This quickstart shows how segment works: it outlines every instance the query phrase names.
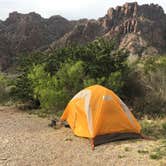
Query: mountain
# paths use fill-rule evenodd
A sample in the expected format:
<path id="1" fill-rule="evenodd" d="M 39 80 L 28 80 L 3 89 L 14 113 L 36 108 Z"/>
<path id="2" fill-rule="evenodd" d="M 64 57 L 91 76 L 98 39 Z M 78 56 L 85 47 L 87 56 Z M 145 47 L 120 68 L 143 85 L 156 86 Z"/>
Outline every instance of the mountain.
<path id="1" fill-rule="evenodd" d="M 127 3 L 122 6 L 118 6 L 114 9 L 115 8 L 110 8 L 105 16 L 96 20 L 88 20 L 85 22 L 74 27 L 74 29 L 66 34 L 60 39 L 52 44 L 51 47 L 54 48 L 65 45 L 69 43 L 78 43 L 83 44 L 89 41 L 93 41 L 97 37 L 104 37 L 109 39 L 116 38 L 119 43 L 119 47 L 127 49 L 132 55 L 140 55 L 138 56 L 156 54 L 166 52 L 166 15 L 161 7 L 153 4 L 149 5 L 143 5 L 139 6 L 136 2 L 134 3 Z"/>
<path id="2" fill-rule="evenodd" d="M 107 37 L 112 38 L 116 35 L 120 36 L 119 37 L 119 43 L 121 48 L 125 48 L 128 49 L 131 54 L 141 55 L 145 55 L 161 53 L 165 52 L 166 40 L 166 15 L 161 7 L 157 5 L 152 4 L 150 5 L 142 5 L 140 6 L 136 3 L 127 3 L 121 7 L 119 6 L 115 8 L 117 9 L 110 8 L 108 11 L 106 16 L 99 20 L 108 28 L 108 32 L 104 35 Z"/>
<path id="3" fill-rule="evenodd" d="M 116 38 L 119 44 L 119 47 L 127 49 L 131 55 L 136 55 L 141 56 L 150 55 L 161 54 L 166 52 L 166 15 L 163 10 L 159 5 L 149 4 L 151 5 L 139 5 L 135 2 L 133 3 L 127 3 L 122 6 L 117 6 L 116 8 L 112 8 L 108 9 L 107 13 L 104 17 L 94 20 L 83 19 L 70 21 L 58 15 L 57 16 L 53 16 L 47 19 L 42 18 L 39 14 L 33 12 L 28 14 L 21 14 L 17 12 L 10 13 L 8 18 L 4 21 L 0 21 L 0 67 L 4 70 L 8 68 L 13 62 L 19 53 L 29 52 L 37 50 L 43 50 L 55 49 L 72 43 L 83 44 L 94 40 L 98 37 L 102 37 L 110 39 Z"/>
<path id="4" fill-rule="evenodd" d="M 48 48 L 49 44 L 63 36 L 66 33 L 72 30 L 75 24 L 60 16 L 53 16 L 48 19 L 43 19 L 40 15 L 33 12 L 28 14 L 22 14 L 15 12 L 11 13 L 10 13 L 8 18 L 4 21 L 0 21 L 0 66 L 4 69 L 8 68 L 8 67 L 12 62 L 15 58 L 16 55 L 23 52 L 30 52 L 36 50 L 44 50 Z"/>

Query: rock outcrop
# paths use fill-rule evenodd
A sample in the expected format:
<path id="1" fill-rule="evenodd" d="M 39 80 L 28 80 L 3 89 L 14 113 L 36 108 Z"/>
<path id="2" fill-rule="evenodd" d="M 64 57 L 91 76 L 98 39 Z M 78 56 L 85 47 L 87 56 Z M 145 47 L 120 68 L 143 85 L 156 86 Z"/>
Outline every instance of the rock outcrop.
<path id="1" fill-rule="evenodd" d="M 152 4 L 150 5 L 143 5 L 139 6 L 136 2 L 134 3 L 127 3 L 121 7 L 118 6 L 116 9 L 110 8 L 108 11 L 106 16 L 100 19 L 100 21 L 105 28 L 109 30 L 108 31 L 105 35 L 107 37 L 112 38 L 116 35 L 119 35 L 120 47 L 125 48 L 126 48 L 133 54 L 137 54 L 141 56 L 141 55 L 148 54 L 148 50 L 150 50 L 149 54 L 153 54 L 165 52 L 166 40 L 165 34 L 166 32 L 166 16 L 163 10 L 160 6 Z M 143 51 L 137 51 L 138 49 Z M 154 49 L 149 49 L 152 48 Z"/>
<path id="2" fill-rule="evenodd" d="M 88 21 L 79 22 L 73 29 L 73 30 L 68 33 L 67 33 L 60 39 L 51 44 L 50 48 L 51 47 L 53 49 L 58 47 L 62 47 L 69 44 L 84 44 L 91 41 L 95 40 L 97 36 L 103 36 L 105 34 L 105 30 L 104 29 L 100 24 L 98 21 L 94 20 L 86 20 Z"/>
<path id="3" fill-rule="evenodd" d="M 131 55 L 145 56 L 143 55 L 153 55 L 166 52 L 166 15 L 163 10 L 159 5 L 149 4 L 151 5 L 139 5 L 135 2 L 133 3 L 127 3 L 122 6 L 118 6 L 115 8 L 110 8 L 105 16 L 95 20 L 82 19 L 78 20 L 70 21 L 60 16 L 53 16 L 48 19 L 43 19 L 40 15 L 33 12 L 28 14 L 22 14 L 15 12 L 11 13 L 8 18 L 4 21 L 0 21 L 0 65 L 3 69 L 7 68 L 14 60 L 17 54 L 24 52 L 29 52 L 35 50 L 44 50 L 55 49 L 72 43 L 83 44 L 94 40 L 98 37 L 103 37 L 111 39 L 116 38 L 119 43 L 119 47 L 127 49 Z"/>
<path id="4" fill-rule="evenodd" d="M 75 43 L 83 44 L 87 42 L 92 41 L 97 37 L 103 37 L 111 39 L 115 37 L 119 43 L 119 47 L 127 49 L 132 55 L 137 55 L 139 56 L 151 54 L 156 54 L 166 52 L 166 15 L 163 10 L 159 5 L 149 4 L 151 5 L 143 5 L 139 6 L 136 2 L 132 3 L 127 3 L 122 6 L 117 6 L 115 9 L 113 8 L 108 9 L 107 13 L 105 16 L 93 21 L 90 20 L 79 24 L 70 32 L 66 34 L 60 39 L 52 44 L 50 48 L 55 48 L 60 46 L 64 46 L 66 44 L 74 42 Z"/>
<path id="5" fill-rule="evenodd" d="M 48 48 L 49 44 L 63 36 L 66 33 L 72 30 L 74 26 L 75 25 L 66 19 L 60 16 L 53 16 L 48 19 L 43 19 L 40 15 L 33 12 L 28 14 L 21 14 L 17 12 L 14 12 L 9 14 L 9 18 L 7 18 L 4 22 L 0 20 L 0 65 L 2 69 L 6 69 L 10 63 L 8 62 L 14 61 L 15 58 L 17 54 L 24 52 L 30 52 L 36 50 L 44 50 Z"/>

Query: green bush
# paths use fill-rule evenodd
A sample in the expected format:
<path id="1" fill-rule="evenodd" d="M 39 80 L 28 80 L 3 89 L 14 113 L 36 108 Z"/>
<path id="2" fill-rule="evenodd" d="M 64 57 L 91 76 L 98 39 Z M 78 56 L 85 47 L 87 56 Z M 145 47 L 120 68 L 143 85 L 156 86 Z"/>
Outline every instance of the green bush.
<path id="1" fill-rule="evenodd" d="M 166 133 L 166 122 L 162 124 L 162 127 L 165 133 Z"/>
<path id="2" fill-rule="evenodd" d="M 122 76 L 122 72 L 120 71 L 115 71 L 117 72 L 113 72 L 109 75 L 108 76 L 108 77 L 105 76 L 104 78 L 104 76 L 100 78 L 88 78 L 84 79 L 84 87 L 93 86 L 91 85 L 97 84 L 105 86 L 111 89 L 115 92 L 119 94 L 120 95 L 122 95 L 122 88 L 124 84 L 124 82 Z"/>
<path id="3" fill-rule="evenodd" d="M 149 57 L 145 59 L 141 59 L 136 63 L 138 64 L 134 64 L 134 67 L 132 66 L 127 78 L 128 79 L 126 85 L 128 85 L 125 89 L 127 93 L 125 93 L 128 97 L 130 101 L 131 104 L 136 112 L 143 115 L 144 114 L 148 114 L 154 116 L 159 115 L 163 116 L 166 112 L 166 61 L 166 57 L 164 56 L 158 56 L 154 57 Z"/>
<path id="4" fill-rule="evenodd" d="M 16 101 L 21 101 L 25 102 L 33 100 L 33 93 L 31 83 L 29 79 L 27 77 L 27 73 L 22 73 L 24 74 L 21 74 L 18 76 L 14 82 L 12 87 L 11 90 L 10 94 L 13 100 Z"/>
<path id="5" fill-rule="evenodd" d="M 132 63 L 127 64 L 126 61 L 128 54 L 123 50 L 119 50 L 115 41 L 110 41 L 102 39 L 98 39 L 85 45 L 73 45 L 58 49 L 45 53 L 39 52 L 26 55 L 21 55 L 18 61 L 18 76 L 12 87 L 11 95 L 14 99 L 23 101 L 24 102 L 30 101 L 37 104 L 46 109 L 55 109 L 53 110 L 63 109 L 73 95 L 83 88 L 89 86 L 96 84 L 99 84 L 111 89 L 117 93 L 121 97 L 134 109 L 134 113 L 141 116 L 147 114 L 155 116 L 158 115 L 164 115 L 166 112 L 166 56 L 157 56 L 138 59 L 140 58 L 134 59 Z M 1 78 L 1 96 L 3 96 L 4 87 L 4 83 Z"/>
<path id="6" fill-rule="evenodd" d="M 52 76 L 48 73 L 45 70 L 45 65 L 38 65 L 33 67 L 33 68 L 28 75 L 28 77 L 32 84 L 33 89 L 34 97 L 35 98 L 39 100 L 41 104 L 41 107 L 47 109 L 54 109 L 58 110 L 59 109 L 63 109 L 64 107 L 71 98 L 75 93 L 83 88 L 83 80 L 84 76 L 83 69 L 83 62 L 79 61 L 75 63 L 72 62 L 64 63 L 61 68 L 56 74 L 56 75 Z"/>
<path id="7" fill-rule="evenodd" d="M 1 104 L 8 101 L 9 99 L 9 92 L 10 90 L 8 85 L 9 83 L 9 81 L 6 75 L 2 73 L 0 73 L 0 102 Z"/>
<path id="8" fill-rule="evenodd" d="M 38 105 L 40 105 L 39 101 L 35 100 L 33 97 L 33 92 L 32 85 L 29 79 L 28 78 L 28 74 L 31 68 L 35 65 L 45 62 L 47 58 L 47 55 L 41 52 L 34 52 L 36 53 L 25 54 L 21 54 L 17 59 L 16 65 L 17 67 L 17 76 L 13 81 L 11 90 L 10 95 L 13 100 L 19 102 L 28 103 L 28 107 L 38 107 Z"/>
<path id="9" fill-rule="evenodd" d="M 128 54 L 122 50 L 118 50 L 116 43 L 113 41 L 109 41 L 102 39 L 97 39 L 95 41 L 82 46 L 75 45 L 73 46 L 68 46 L 64 48 L 60 48 L 44 54 L 42 53 L 33 53 L 29 55 L 25 56 L 20 56 L 18 63 L 19 67 L 18 68 L 19 75 L 12 89 L 12 94 L 15 99 L 23 101 L 39 101 L 41 108 L 55 110 L 59 110 L 63 109 L 71 98 L 80 90 L 85 87 L 96 84 L 100 84 L 115 91 L 118 94 L 123 97 L 123 88 L 125 84 L 125 77 L 128 67 L 126 61 Z"/>

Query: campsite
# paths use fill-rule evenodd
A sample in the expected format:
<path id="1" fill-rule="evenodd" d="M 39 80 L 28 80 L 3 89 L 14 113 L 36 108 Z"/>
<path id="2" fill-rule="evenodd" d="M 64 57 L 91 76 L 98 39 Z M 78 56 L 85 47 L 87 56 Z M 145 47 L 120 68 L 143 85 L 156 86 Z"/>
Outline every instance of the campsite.
<path id="1" fill-rule="evenodd" d="M 131 2 L 104 0 L 70 0 L 55 1 L 30 0 L 26 1 L 20 0 L 0 0 L 0 120 L 0 166 L 117 166 L 166 166 L 166 7 L 165 0 L 147 0 L 135 2 Z"/>
<path id="2" fill-rule="evenodd" d="M 29 114 L 21 111 L 21 112 L 13 108 L 1 107 L 0 110 L 0 139 L 1 143 L 0 150 L 2 152 L 0 155 L 0 165 L 39 165 L 43 166 L 48 165 L 60 165 L 64 166 L 69 165 L 78 165 L 82 166 L 87 165 L 95 165 L 99 166 L 105 163 L 105 165 L 120 165 L 125 166 L 126 164 L 130 166 L 135 165 L 146 165 L 148 166 L 165 165 L 165 160 L 163 159 L 158 160 L 149 158 L 149 156 L 157 152 L 154 151 L 156 147 L 163 146 L 160 144 L 164 136 L 160 136 L 162 139 L 158 139 L 158 141 L 138 140 L 131 140 L 116 142 L 109 143 L 99 146 L 98 145 L 94 151 L 91 150 L 90 142 L 86 139 L 74 136 L 72 131 L 70 129 L 63 127 L 59 129 L 55 129 L 48 127 L 49 120 L 45 118 L 41 118 L 33 114 Z"/>
<path id="3" fill-rule="evenodd" d="M 153 166 L 166 164 L 165 155 L 166 151 L 165 132 L 165 119 L 153 119 L 157 122 L 153 124 L 152 120 L 145 119 L 137 121 L 128 108 L 113 92 L 106 88 L 98 85 L 94 85 L 81 91 L 74 96 L 69 103 L 61 118 L 56 117 L 56 120 L 68 120 L 70 127 L 66 127 L 61 123 L 56 122 L 53 126 L 49 127 L 50 119 L 52 120 L 52 117 L 45 117 L 40 114 L 35 115 L 33 110 L 26 112 L 15 107 L 3 106 L 0 107 L 0 138 L 1 144 L 0 151 L 2 152 L 0 155 L 0 165 L 59 165 L 94 165 L 100 166 L 104 163 L 107 165 L 137 165 L 148 165 Z M 97 137 L 92 136 L 92 140 L 88 125 L 92 125 L 96 132 Z M 100 113 L 99 119 L 97 122 L 99 130 L 94 126 L 95 118 L 92 116 L 96 116 L 99 111 Z M 140 133 L 149 135 L 147 137 L 142 136 Z M 92 118 L 89 122 L 88 118 Z M 84 138 L 86 137 L 90 137 L 90 139 Z M 93 97 L 93 100 L 88 97 Z"/>

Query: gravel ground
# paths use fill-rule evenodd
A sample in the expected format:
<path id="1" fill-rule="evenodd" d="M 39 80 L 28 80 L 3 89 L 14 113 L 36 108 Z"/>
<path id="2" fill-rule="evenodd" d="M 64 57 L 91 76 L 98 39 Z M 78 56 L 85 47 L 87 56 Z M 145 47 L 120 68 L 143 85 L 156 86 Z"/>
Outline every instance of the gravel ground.
<path id="1" fill-rule="evenodd" d="M 94 151 L 92 151 L 88 140 L 74 136 L 71 130 L 63 127 L 59 129 L 53 129 L 47 126 L 50 120 L 41 118 L 35 115 L 30 115 L 27 113 L 19 111 L 17 109 L 9 107 L 0 107 L 0 166 L 88 166 L 144 166 L 155 166 L 160 165 L 158 161 L 149 159 L 149 154 L 145 153 L 137 153 L 140 151 L 146 149 L 152 149 L 155 143 L 154 141 L 137 140 L 131 141 L 126 141 L 110 143 L 96 147 Z"/>

